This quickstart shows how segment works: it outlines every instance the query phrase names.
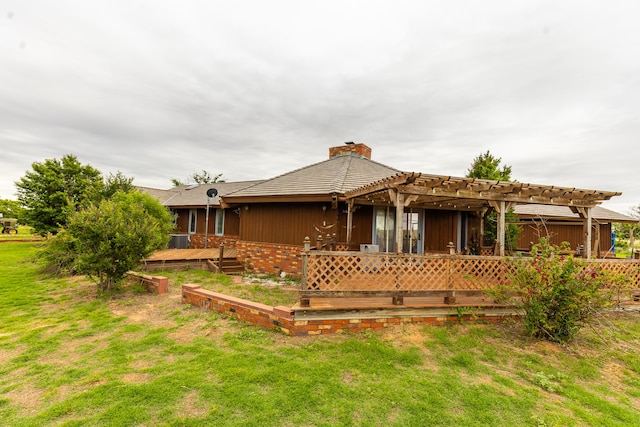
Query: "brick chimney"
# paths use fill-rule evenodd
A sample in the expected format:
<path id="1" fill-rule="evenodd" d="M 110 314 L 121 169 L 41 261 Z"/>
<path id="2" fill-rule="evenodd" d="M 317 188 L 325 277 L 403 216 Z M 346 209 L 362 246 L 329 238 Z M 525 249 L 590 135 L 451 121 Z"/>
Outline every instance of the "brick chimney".
<path id="1" fill-rule="evenodd" d="M 343 145 L 329 148 L 329 158 L 331 159 L 338 156 L 344 156 L 348 155 L 365 158 L 370 160 L 372 151 L 371 148 L 364 144 L 360 143 L 347 142 Z"/>

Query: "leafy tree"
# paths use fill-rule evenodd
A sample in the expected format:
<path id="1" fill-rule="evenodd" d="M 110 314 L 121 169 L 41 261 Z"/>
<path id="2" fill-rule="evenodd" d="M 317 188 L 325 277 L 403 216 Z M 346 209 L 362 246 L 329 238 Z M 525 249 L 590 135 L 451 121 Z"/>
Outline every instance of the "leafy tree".
<path id="1" fill-rule="evenodd" d="M 88 206 L 91 201 L 91 196 L 100 192 L 103 186 L 101 172 L 89 165 L 82 165 L 74 155 L 66 155 L 61 159 L 48 159 L 43 162 L 33 162 L 31 171 L 27 171 L 25 175 L 16 183 L 18 199 L 25 208 L 22 217 L 23 222 L 33 227 L 35 232 L 42 235 L 49 233 L 57 233 L 59 229 L 66 226 L 70 215 L 79 209 Z"/>
<path id="2" fill-rule="evenodd" d="M 18 201 L 14 200 L 4 199 L 0 199 L 0 212 L 4 218 L 15 218 L 19 221 L 21 220 L 23 213 L 23 209 Z"/>
<path id="3" fill-rule="evenodd" d="M 503 181 L 510 181 L 512 169 L 511 166 L 504 165 L 501 170 L 500 168 L 501 158 L 494 157 L 488 150 L 486 153 L 482 153 L 474 159 L 471 166 L 468 170 L 466 176 L 470 178 L 474 178 Z"/>
<path id="4" fill-rule="evenodd" d="M 502 159 L 494 156 L 488 150 L 475 158 L 467 173 L 466 177 L 502 181 L 511 181 L 511 177 L 512 167 L 506 165 L 499 167 Z M 489 246 L 493 245 L 497 238 L 497 222 L 498 220 L 496 211 L 489 211 L 485 217 L 484 240 L 484 245 Z M 510 224 L 506 226 L 505 235 L 505 246 L 514 250 L 521 228 L 514 224 Z M 506 222 L 511 223 L 518 222 L 519 218 L 512 209 L 505 213 Z"/>
<path id="5" fill-rule="evenodd" d="M 151 196 L 135 191 L 127 193 L 121 191 L 114 194 L 111 199 L 103 199 L 98 205 L 92 205 L 73 214 L 70 219 L 65 243 L 71 242 L 70 246 L 74 248 L 75 255 L 72 266 L 75 271 L 86 274 L 97 279 L 100 291 L 107 291 L 113 289 L 128 271 L 138 266 L 141 260 L 156 250 L 166 246 L 170 232 L 173 228 L 172 218 L 168 210 Z"/>
<path id="6" fill-rule="evenodd" d="M 188 185 L 186 184 L 193 182 L 197 184 L 208 184 L 212 183 L 225 182 L 222 178 L 222 174 L 212 175 L 208 170 L 203 170 L 200 172 L 195 172 L 188 177 L 187 178 L 187 182 L 174 178 L 171 178 L 171 181 L 174 186 Z"/>
<path id="7" fill-rule="evenodd" d="M 121 191 L 127 193 L 131 192 L 135 190 L 133 183 L 133 178 L 127 177 L 121 172 L 119 171 L 115 174 L 110 173 L 104 180 L 104 184 L 99 194 L 97 201 L 104 199 L 108 199 L 114 196 L 117 192 Z"/>
<path id="8" fill-rule="evenodd" d="M 635 252 L 635 239 L 640 238 L 640 226 L 636 223 L 614 223 L 614 230 L 616 234 L 616 246 L 623 248 L 630 247 L 632 257 Z M 630 210 L 629 215 L 640 220 L 640 205 L 635 207 Z"/>

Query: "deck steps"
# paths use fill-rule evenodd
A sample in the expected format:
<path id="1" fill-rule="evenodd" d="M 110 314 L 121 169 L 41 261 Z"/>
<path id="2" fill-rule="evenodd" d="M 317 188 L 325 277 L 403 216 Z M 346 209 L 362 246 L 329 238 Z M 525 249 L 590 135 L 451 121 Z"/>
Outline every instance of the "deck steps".
<path id="1" fill-rule="evenodd" d="M 244 264 L 235 259 L 225 258 L 222 262 L 222 271 L 219 271 L 219 260 L 210 260 L 206 263 L 210 271 L 217 273 L 221 272 L 222 273 L 231 275 L 236 274 L 242 274 L 244 271 Z"/>

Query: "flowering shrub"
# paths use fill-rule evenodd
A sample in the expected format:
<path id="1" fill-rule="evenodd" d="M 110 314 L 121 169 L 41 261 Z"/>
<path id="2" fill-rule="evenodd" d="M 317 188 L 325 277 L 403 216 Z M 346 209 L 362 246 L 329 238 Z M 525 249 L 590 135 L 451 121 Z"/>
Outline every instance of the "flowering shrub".
<path id="1" fill-rule="evenodd" d="M 522 314 L 526 330 L 533 336 L 556 342 L 565 342 L 570 340 L 582 327 L 590 322 L 601 310 L 613 304 L 613 297 L 626 283 L 625 278 L 602 270 L 598 265 L 568 254 L 569 248 L 566 242 L 561 246 L 551 245 L 547 238 L 543 238 L 532 248 L 531 257 L 516 257 L 508 260 L 509 267 L 508 282 L 501 284 L 492 291 L 495 298 L 513 304 Z"/>

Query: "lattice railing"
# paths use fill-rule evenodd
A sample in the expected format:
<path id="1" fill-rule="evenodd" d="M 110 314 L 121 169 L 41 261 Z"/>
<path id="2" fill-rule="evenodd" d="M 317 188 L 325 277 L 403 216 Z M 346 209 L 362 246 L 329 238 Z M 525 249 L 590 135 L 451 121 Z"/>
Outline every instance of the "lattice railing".
<path id="1" fill-rule="evenodd" d="M 322 291 L 339 291 L 404 290 L 408 291 L 466 289 L 480 290 L 497 283 L 505 277 L 507 264 L 499 257 L 391 254 L 352 252 L 312 252 L 308 255 L 305 290 Z"/>
<path id="2" fill-rule="evenodd" d="M 509 265 L 504 258 L 492 256 L 430 255 L 347 252 L 310 251 L 306 256 L 305 281 L 302 285 L 302 290 L 313 291 L 409 291 L 472 290 L 482 290 L 507 280 Z M 640 261 L 608 260 L 592 260 L 605 270 L 625 275 L 630 279 L 632 287 L 640 288 Z"/>

